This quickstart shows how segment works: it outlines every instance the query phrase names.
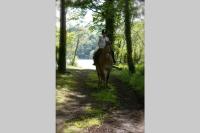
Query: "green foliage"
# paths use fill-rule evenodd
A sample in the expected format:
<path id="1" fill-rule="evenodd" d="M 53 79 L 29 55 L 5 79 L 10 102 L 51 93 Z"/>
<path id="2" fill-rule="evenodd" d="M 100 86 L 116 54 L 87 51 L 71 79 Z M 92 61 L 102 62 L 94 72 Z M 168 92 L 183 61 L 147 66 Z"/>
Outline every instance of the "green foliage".
<path id="1" fill-rule="evenodd" d="M 144 22 L 142 21 L 138 21 L 133 24 L 132 23 L 131 29 L 132 27 L 132 33 L 131 37 L 133 41 L 133 51 L 132 56 L 133 54 L 133 60 L 135 64 L 140 64 L 144 63 Z M 116 56 L 117 62 L 120 63 L 126 63 L 126 54 L 127 56 L 126 43 L 124 33 L 124 27 L 123 25 L 117 28 L 117 32 L 115 36 L 114 49 Z"/>
<path id="2" fill-rule="evenodd" d="M 69 59 L 71 61 L 72 60 L 75 48 L 76 37 L 76 33 L 74 32 L 67 32 L 67 59 Z"/>
<path id="3" fill-rule="evenodd" d="M 93 55 L 93 53 L 95 50 L 97 46 L 98 37 L 95 32 L 88 32 L 90 33 L 87 37 L 88 40 L 83 43 L 83 45 L 80 45 L 80 46 L 77 52 L 78 57 L 82 59 L 92 59 Z"/>
<path id="4" fill-rule="evenodd" d="M 104 19 L 102 16 L 102 14 L 96 13 L 94 13 L 93 16 L 93 23 L 94 24 L 90 25 L 90 29 L 89 27 L 90 31 L 99 31 L 99 32 L 103 29 L 104 29 L 105 24 Z"/>
<path id="5" fill-rule="evenodd" d="M 122 65 L 123 67 L 121 68 L 125 68 L 121 71 L 113 71 L 113 75 L 115 75 L 116 76 L 126 84 L 130 85 L 137 93 L 138 94 L 141 96 L 144 96 L 144 66 L 143 64 L 140 64 L 136 65 L 136 73 L 132 74 L 130 74 L 127 68 L 127 66 Z"/>
<path id="6" fill-rule="evenodd" d="M 76 58 L 83 59 L 92 59 L 95 50 L 97 46 L 98 34 L 101 30 L 105 28 L 106 23 L 105 22 L 106 18 L 109 18 L 111 14 L 110 11 L 114 14 L 114 27 L 114 41 L 113 45 L 116 59 L 118 63 L 127 63 L 127 53 L 125 37 L 124 32 L 124 0 L 113 0 L 114 4 L 112 5 L 112 1 L 98 0 L 84 0 L 80 1 L 76 0 L 71 0 L 66 3 L 67 11 L 67 60 L 71 60 L 75 54 L 74 52 L 76 47 L 77 38 L 81 33 L 81 42 L 77 50 Z M 131 21 L 131 30 L 132 34 L 131 35 L 133 50 L 132 52 L 134 64 L 144 64 L 144 21 L 139 18 L 144 11 L 144 3 L 140 1 L 135 0 L 131 0 L 129 5 L 132 11 L 130 15 Z M 85 15 L 88 10 L 92 10 L 93 22 L 85 26 L 81 25 Z M 56 52 L 58 53 L 59 41 L 59 30 L 57 30 L 56 35 Z M 58 59 L 58 54 L 56 55 L 56 59 Z M 79 30 L 82 29 L 82 31 Z"/>
<path id="7" fill-rule="evenodd" d="M 94 92 L 92 95 L 96 101 L 97 100 L 98 102 L 105 103 L 109 103 L 115 105 L 117 104 L 117 98 L 115 89 L 111 89 L 107 90 L 106 89 L 102 89 L 102 90 L 98 92 Z"/>
<path id="8" fill-rule="evenodd" d="M 66 7 L 81 8 L 83 9 L 86 8 L 89 3 L 90 5 L 91 0 L 67 0 L 66 5 Z"/>
<path id="9" fill-rule="evenodd" d="M 67 58 L 71 64 L 71 62 L 74 56 L 77 43 L 79 43 L 76 55 L 76 59 L 91 59 L 93 57 L 93 53 L 97 46 L 98 36 L 96 35 L 97 33 L 95 31 L 93 32 L 90 31 L 88 26 L 84 27 L 75 25 L 74 27 L 70 27 L 68 30 L 67 35 Z M 78 40 L 79 37 L 79 42 Z"/>
<path id="10" fill-rule="evenodd" d="M 77 62 L 78 58 L 76 55 L 75 60 L 74 62 L 72 57 L 71 59 L 70 57 L 69 61 L 69 65 L 77 66 Z"/>
<path id="11" fill-rule="evenodd" d="M 132 25 L 133 33 L 132 32 L 133 44 L 134 44 L 133 47 L 133 57 L 134 61 L 136 64 L 143 63 L 144 63 L 144 22 L 142 21 L 140 22 L 134 22 L 136 23 Z"/>
<path id="12" fill-rule="evenodd" d="M 97 78 L 97 74 L 95 72 L 91 72 L 88 76 L 88 81 L 90 81 L 86 83 L 86 86 L 89 88 L 93 89 L 93 93 L 91 95 L 97 102 L 107 104 L 111 104 L 115 106 L 118 106 L 119 103 L 118 103 L 116 91 L 115 87 L 110 84 L 109 83 L 109 88 L 97 88 L 98 79 Z"/>

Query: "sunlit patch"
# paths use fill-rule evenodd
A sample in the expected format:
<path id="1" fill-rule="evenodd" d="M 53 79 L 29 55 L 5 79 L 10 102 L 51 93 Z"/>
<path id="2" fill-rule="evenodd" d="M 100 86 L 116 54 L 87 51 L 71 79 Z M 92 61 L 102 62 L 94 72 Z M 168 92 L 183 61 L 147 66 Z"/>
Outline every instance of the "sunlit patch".
<path id="1" fill-rule="evenodd" d="M 62 91 L 67 90 L 72 90 L 76 84 L 77 83 L 74 78 L 72 74 L 67 74 L 69 75 L 65 74 L 57 74 L 56 79 L 56 86 L 57 90 L 64 90 Z"/>
<path id="2" fill-rule="evenodd" d="M 97 117 L 91 118 L 86 118 L 82 117 L 81 119 L 66 123 L 65 126 L 65 133 L 71 133 L 69 132 L 74 133 L 75 131 L 75 133 L 79 131 L 83 131 L 83 129 L 93 126 L 100 126 L 102 123 L 102 119 L 101 119 Z"/>
<path id="3" fill-rule="evenodd" d="M 69 93 L 68 97 L 69 96 L 79 98 L 85 98 L 87 96 L 75 93 Z"/>
<path id="4" fill-rule="evenodd" d="M 79 69 L 83 69 L 80 67 L 73 66 L 71 65 L 67 65 L 67 68 L 70 69 L 76 70 Z"/>
<path id="5" fill-rule="evenodd" d="M 76 97 L 81 98 L 85 98 L 87 96 L 83 95 L 76 95 Z"/>
<path id="6" fill-rule="evenodd" d="M 56 101 L 58 104 L 63 103 L 64 103 L 64 102 L 66 98 L 65 95 L 66 97 L 66 92 L 61 90 L 56 90 Z"/>
<path id="7" fill-rule="evenodd" d="M 76 88 L 75 87 L 75 86 L 77 83 L 74 78 L 73 74 L 57 74 L 56 79 L 56 105 L 57 109 L 61 108 L 62 106 L 63 105 L 71 99 L 69 96 L 74 94 L 70 91 Z"/>
<path id="8" fill-rule="evenodd" d="M 103 118 L 104 112 L 103 113 L 102 109 L 98 108 L 93 108 L 90 106 L 85 107 L 85 110 L 84 110 L 87 115 L 90 116 L 98 116 L 99 118 Z"/>
<path id="9" fill-rule="evenodd" d="M 102 109 L 98 108 L 91 107 L 91 104 L 87 104 L 83 110 L 84 111 L 84 115 L 83 115 L 79 117 L 65 122 L 65 132 L 68 133 L 74 133 L 78 132 L 77 133 L 82 131 L 87 128 L 94 126 L 98 126 L 102 125 L 103 122 L 106 116 L 105 112 L 102 111 Z"/>

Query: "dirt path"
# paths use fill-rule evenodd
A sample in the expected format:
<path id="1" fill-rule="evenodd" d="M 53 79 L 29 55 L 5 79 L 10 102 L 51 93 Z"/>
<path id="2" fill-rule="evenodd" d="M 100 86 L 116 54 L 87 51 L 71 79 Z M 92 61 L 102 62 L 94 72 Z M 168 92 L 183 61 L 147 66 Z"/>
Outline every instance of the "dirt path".
<path id="1" fill-rule="evenodd" d="M 111 104 L 99 103 L 94 100 L 93 99 L 90 94 L 92 93 L 94 89 L 92 87 L 88 87 L 87 84 L 90 79 L 87 78 L 88 76 L 92 71 L 93 70 L 71 70 L 74 74 L 75 79 L 77 83 L 76 89 L 66 95 L 68 99 L 62 108 L 57 110 L 57 133 L 66 133 L 69 131 L 64 131 L 65 125 L 64 123 L 67 121 L 71 121 L 75 119 L 80 118 L 87 115 L 88 114 L 84 111 L 87 106 L 91 106 L 95 108 L 100 107 L 105 113 L 106 111 L 106 116 L 101 125 L 99 126 L 92 126 L 81 131 L 76 130 L 78 131 L 77 132 L 95 133 L 144 133 L 144 110 L 142 109 L 134 92 L 133 89 L 128 89 L 131 88 L 125 85 L 119 80 L 111 75 L 110 82 L 111 85 L 115 87 L 117 95 L 117 100 L 119 101 L 119 105 L 118 106 L 114 106 Z"/>

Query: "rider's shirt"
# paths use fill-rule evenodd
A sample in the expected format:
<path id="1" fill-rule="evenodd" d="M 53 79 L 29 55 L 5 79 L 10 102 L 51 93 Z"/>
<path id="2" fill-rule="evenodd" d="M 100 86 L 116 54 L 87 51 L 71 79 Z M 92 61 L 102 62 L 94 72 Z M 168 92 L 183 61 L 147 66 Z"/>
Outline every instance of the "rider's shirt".
<path id="1" fill-rule="evenodd" d="M 106 42 L 109 41 L 109 38 L 105 36 L 106 37 L 100 36 L 99 39 L 99 43 L 98 41 L 99 48 L 104 48 L 106 46 Z"/>

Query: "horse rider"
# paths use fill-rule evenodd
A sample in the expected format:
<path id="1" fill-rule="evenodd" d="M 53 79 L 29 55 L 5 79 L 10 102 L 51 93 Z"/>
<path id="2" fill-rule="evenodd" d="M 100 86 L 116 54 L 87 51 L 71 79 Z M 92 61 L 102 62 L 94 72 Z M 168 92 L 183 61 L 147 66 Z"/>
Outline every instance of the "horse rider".
<path id="1" fill-rule="evenodd" d="M 93 58 L 94 60 L 94 64 L 92 65 L 96 65 L 96 62 L 99 56 L 103 49 L 106 45 L 107 44 L 111 45 L 111 43 L 108 37 L 107 36 L 106 31 L 104 30 L 102 30 L 102 36 L 99 37 L 99 39 L 98 44 L 99 48 L 94 54 Z M 114 64 L 115 62 L 114 56 L 114 52 L 111 46 L 111 53 L 113 60 Z"/>

